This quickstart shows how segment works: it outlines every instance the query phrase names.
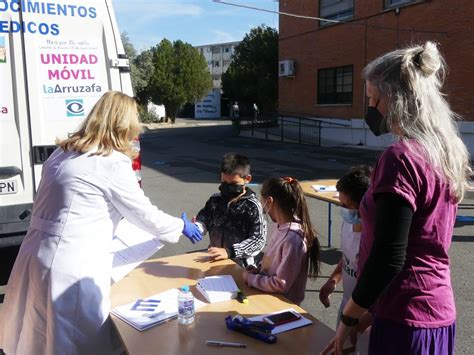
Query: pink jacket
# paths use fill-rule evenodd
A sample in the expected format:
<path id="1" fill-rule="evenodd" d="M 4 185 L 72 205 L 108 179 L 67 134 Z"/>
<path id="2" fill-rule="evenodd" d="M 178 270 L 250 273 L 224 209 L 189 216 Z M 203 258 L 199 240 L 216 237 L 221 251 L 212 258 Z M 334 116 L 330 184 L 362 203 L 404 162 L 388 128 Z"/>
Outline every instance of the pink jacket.
<path id="1" fill-rule="evenodd" d="M 280 293 L 293 302 L 298 305 L 304 300 L 307 279 L 308 259 L 308 250 L 300 224 L 296 222 L 279 225 L 273 230 L 268 247 L 265 253 L 257 274 L 249 274 L 246 281 L 249 286 L 271 293 Z"/>

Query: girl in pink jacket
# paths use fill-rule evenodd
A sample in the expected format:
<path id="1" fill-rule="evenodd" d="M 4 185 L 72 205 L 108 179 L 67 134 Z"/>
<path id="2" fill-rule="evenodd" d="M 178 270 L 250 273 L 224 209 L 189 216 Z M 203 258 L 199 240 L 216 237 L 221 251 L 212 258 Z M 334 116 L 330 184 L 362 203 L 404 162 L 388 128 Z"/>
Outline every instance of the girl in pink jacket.
<path id="1" fill-rule="evenodd" d="M 296 179 L 289 177 L 273 178 L 265 181 L 262 187 L 261 196 L 264 213 L 268 214 L 276 226 L 273 231 L 264 257 L 258 268 L 252 271 L 243 270 L 243 278 L 248 285 L 266 292 L 281 294 L 296 304 L 300 304 L 304 300 L 307 277 L 316 277 L 319 270 L 319 242 L 311 223 L 305 198 L 300 185 Z"/>

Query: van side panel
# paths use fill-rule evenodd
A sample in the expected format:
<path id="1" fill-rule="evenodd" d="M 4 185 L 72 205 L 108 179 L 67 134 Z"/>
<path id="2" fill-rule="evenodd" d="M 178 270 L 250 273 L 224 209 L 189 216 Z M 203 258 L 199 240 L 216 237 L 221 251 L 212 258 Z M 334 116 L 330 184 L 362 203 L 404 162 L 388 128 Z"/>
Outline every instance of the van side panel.
<path id="1" fill-rule="evenodd" d="M 115 42 L 105 1 L 87 1 L 64 0 L 52 4 L 46 14 L 40 9 L 32 9 L 23 12 L 23 22 L 28 23 L 44 24 L 44 35 L 28 32 L 24 33 L 25 55 L 28 59 L 27 64 L 27 83 L 30 111 L 30 119 L 33 147 L 53 144 L 56 138 L 65 139 L 68 133 L 75 131 L 90 111 L 97 100 L 109 89 L 121 90 L 120 83 L 110 75 L 109 58 L 116 57 Z M 40 179 L 41 164 L 34 164 L 36 187 Z"/>
<path id="2" fill-rule="evenodd" d="M 0 194 L 0 237 L 6 232 L 1 225 L 21 222 L 22 227 L 14 229 L 25 231 L 28 219 L 20 210 L 30 209 L 41 175 L 42 163 L 54 148 L 55 140 L 65 138 L 77 129 L 98 99 L 108 90 L 118 90 L 133 96 L 129 73 L 113 65 L 119 54 L 124 53 L 110 0 L 56 0 L 21 1 L 22 9 L 16 1 L 1 2 L 0 13 L 0 189 L 5 185 L 4 192 L 8 188 L 8 194 Z M 5 175 L 6 171 L 14 175 Z"/>
<path id="3" fill-rule="evenodd" d="M 30 134 L 27 103 L 25 88 L 24 57 L 22 47 L 22 37 L 16 33 L 4 31 L 0 33 L 0 236 L 26 230 L 29 222 L 28 210 L 31 210 L 33 199 L 34 189 L 30 155 Z M 0 11 L 0 24 L 18 23 L 20 17 L 18 12 Z M 0 240 L 0 246 L 12 243 L 9 236 L 8 240 Z"/>

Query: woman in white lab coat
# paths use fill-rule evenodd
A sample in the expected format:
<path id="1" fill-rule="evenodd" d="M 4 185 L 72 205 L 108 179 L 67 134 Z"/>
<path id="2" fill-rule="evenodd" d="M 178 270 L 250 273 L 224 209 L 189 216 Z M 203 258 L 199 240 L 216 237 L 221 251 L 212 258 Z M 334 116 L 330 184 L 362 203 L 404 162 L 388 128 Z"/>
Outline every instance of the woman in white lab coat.
<path id="1" fill-rule="evenodd" d="M 135 99 L 119 92 L 107 92 L 97 103 L 78 131 L 65 140 L 57 142 L 59 147 L 44 164 L 42 178 L 35 201 L 29 229 L 16 261 L 7 287 L 3 309 L 3 321 L 0 325 L 0 347 L 8 354 L 110 354 L 113 349 L 110 323 L 107 319 L 110 308 L 109 294 L 110 290 L 112 260 L 110 253 L 113 234 L 118 223 L 123 217 L 164 241 L 176 243 L 183 232 L 193 243 L 202 239 L 201 234 L 194 225 L 187 220 L 173 217 L 159 210 L 152 205 L 139 186 L 131 166 L 131 158 L 135 153 L 132 146 L 133 138 L 138 136 L 140 129 Z"/>

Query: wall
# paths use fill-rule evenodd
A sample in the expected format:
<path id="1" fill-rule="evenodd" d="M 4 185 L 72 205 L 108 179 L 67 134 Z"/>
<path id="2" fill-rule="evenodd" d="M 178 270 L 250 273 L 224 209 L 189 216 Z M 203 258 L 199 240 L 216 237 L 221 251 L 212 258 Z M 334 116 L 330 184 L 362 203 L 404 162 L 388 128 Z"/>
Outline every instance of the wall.
<path id="1" fill-rule="evenodd" d="M 401 7 L 397 13 L 395 9 L 384 10 L 384 0 L 355 0 L 354 18 L 346 23 L 319 27 L 319 21 L 280 16 L 279 41 L 279 60 L 291 59 L 295 61 L 296 76 L 292 77 L 280 77 L 279 82 L 279 111 L 283 114 L 332 119 L 346 119 L 351 121 L 351 129 L 331 129 L 323 130 L 323 142 L 347 144 L 361 144 L 369 146 L 383 146 L 387 144 L 383 139 L 377 139 L 364 127 L 363 120 L 366 104 L 366 100 L 361 72 L 367 63 L 386 52 L 415 43 L 422 43 L 428 40 L 437 41 L 450 69 L 447 76 L 443 90 L 454 111 L 461 115 L 464 121 L 459 126 L 465 142 L 474 155 L 474 78 L 472 67 L 474 60 L 474 1 L 466 0 L 447 1 L 435 0 L 427 0 Z M 353 65 L 353 95 L 352 104 L 344 105 L 317 105 L 317 69 Z M 296 1 L 280 0 L 280 11 L 309 16 L 319 16 L 319 0 L 302 0 Z"/>

